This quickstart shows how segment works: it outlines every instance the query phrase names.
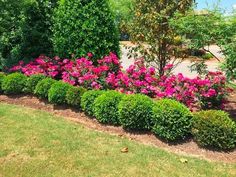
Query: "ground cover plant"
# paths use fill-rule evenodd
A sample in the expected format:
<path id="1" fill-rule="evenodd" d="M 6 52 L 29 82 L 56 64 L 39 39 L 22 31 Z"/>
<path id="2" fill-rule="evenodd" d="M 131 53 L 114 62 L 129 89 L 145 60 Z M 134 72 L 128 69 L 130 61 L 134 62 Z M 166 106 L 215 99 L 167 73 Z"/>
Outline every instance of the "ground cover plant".
<path id="1" fill-rule="evenodd" d="M 217 163 L 198 159 L 194 157 L 188 157 L 167 152 L 158 148 L 148 146 L 133 142 L 128 139 L 91 130 L 79 125 L 66 120 L 60 119 L 46 112 L 23 107 L 0 103 L 0 162 L 0 175 L 12 177 L 17 175 L 22 176 L 59 176 L 63 177 L 72 176 L 138 176 L 149 176 L 151 177 L 160 175 L 165 177 L 174 176 L 210 176 L 216 176 L 220 177 L 229 176 L 233 176 L 236 172 L 236 168 L 235 164 L 227 164 L 219 162 Z M 129 147 L 129 152 L 124 154 L 119 151 L 124 147 Z M 183 158 L 188 159 L 188 163 L 183 163 L 179 160 Z M 95 166 L 97 170 L 94 170 Z"/>

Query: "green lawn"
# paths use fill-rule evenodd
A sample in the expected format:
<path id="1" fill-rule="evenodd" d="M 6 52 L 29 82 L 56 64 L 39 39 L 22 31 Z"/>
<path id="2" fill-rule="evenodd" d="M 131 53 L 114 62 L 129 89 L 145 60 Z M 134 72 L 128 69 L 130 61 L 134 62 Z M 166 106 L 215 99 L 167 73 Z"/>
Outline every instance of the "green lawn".
<path id="1" fill-rule="evenodd" d="M 52 116 L 51 114 L 22 107 L 5 104 L 0 103 L 0 177 L 16 176 L 27 177 L 37 177 L 35 176 L 45 177 L 49 176 L 62 177 L 78 176 L 89 177 L 99 176 L 103 177 L 107 176 L 136 177 L 140 176 L 181 177 L 187 176 L 192 177 L 202 176 L 217 177 L 221 176 L 230 177 L 236 176 L 236 164 L 211 163 L 207 161 L 189 157 L 184 157 L 169 153 L 163 150 L 133 142 L 126 139 L 87 129 L 82 126 L 64 119 Z M 120 150 L 125 147 L 129 147 L 129 153 L 121 153 Z M 189 163 L 181 163 L 180 158 L 186 158 Z"/>

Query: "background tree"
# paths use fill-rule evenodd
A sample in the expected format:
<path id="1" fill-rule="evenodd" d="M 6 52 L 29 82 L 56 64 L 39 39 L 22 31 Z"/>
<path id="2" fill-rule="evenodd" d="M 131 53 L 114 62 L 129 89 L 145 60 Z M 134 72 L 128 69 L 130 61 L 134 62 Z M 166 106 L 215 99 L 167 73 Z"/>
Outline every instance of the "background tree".
<path id="1" fill-rule="evenodd" d="M 51 39 L 52 37 L 52 29 L 51 31 L 52 23 L 52 17 L 54 8 L 57 6 L 57 1 L 59 0 L 35 0 L 30 3 L 30 4 L 26 6 L 24 14 L 25 17 L 22 21 L 21 29 L 22 31 L 22 41 L 20 45 L 20 54 L 18 57 L 22 59 L 29 60 L 33 58 L 37 57 L 42 54 L 44 54 L 48 56 L 52 56 L 53 54 L 53 48 Z"/>
<path id="2" fill-rule="evenodd" d="M 118 31 L 115 24 L 113 15 L 112 14 L 107 0 L 62 0 L 56 12 L 54 18 L 53 35 L 53 43 L 56 54 L 62 57 L 71 57 L 72 53 L 76 57 L 85 56 L 88 52 L 92 52 L 94 55 L 94 59 L 99 58 L 108 54 L 111 52 L 119 53 L 119 38 Z"/>
<path id="3" fill-rule="evenodd" d="M 2 70 L 12 63 L 16 62 L 15 61 L 15 53 L 18 49 L 19 46 L 18 46 L 21 41 L 21 32 L 20 25 L 23 14 L 24 7 L 25 1 L 21 0 L 0 0 L 0 52 L 0 70 Z"/>
<path id="4" fill-rule="evenodd" d="M 132 51 L 140 54 L 145 60 L 147 64 L 156 66 L 158 68 L 160 76 L 164 74 L 164 67 L 175 59 L 184 57 L 181 47 L 180 43 L 176 43 L 177 35 L 174 29 L 170 25 L 170 20 L 174 17 L 177 12 L 181 13 L 185 13 L 193 4 L 193 0 L 179 0 L 171 1 L 163 0 L 159 1 L 151 0 L 136 0 L 134 20 L 132 27 L 130 31 L 131 37 L 132 42 L 136 44 L 136 47 L 133 48 Z"/>
<path id="5" fill-rule="evenodd" d="M 236 59 L 235 61 L 236 55 L 236 14 L 234 11 L 230 16 L 225 16 L 223 12 L 217 7 L 212 10 L 208 9 L 201 12 L 194 11 L 193 9 L 189 11 L 184 15 L 178 14 L 173 18 L 171 22 L 171 26 L 176 29 L 176 33 L 182 36 L 184 40 L 185 45 L 189 48 L 193 50 L 198 50 L 200 49 L 210 53 L 217 59 L 220 60 L 209 50 L 209 46 L 213 44 L 218 45 L 221 49 L 222 53 L 225 57 L 222 68 L 226 73 L 229 79 L 236 79 Z M 203 60 L 196 63 L 192 66 L 197 66 L 200 70 L 206 68 L 205 61 Z"/>
<path id="6" fill-rule="evenodd" d="M 129 35 L 128 28 L 132 21 L 134 13 L 134 10 L 135 0 L 109 0 L 109 3 L 112 11 L 115 17 L 115 22 L 119 29 L 120 37 L 121 40 L 129 40 Z"/>
<path id="7" fill-rule="evenodd" d="M 51 18 L 53 10 L 57 3 L 57 0 L 0 0 L 0 21 L 1 25 L 0 30 L 0 49 L 1 67 L 2 69 L 11 67 L 11 66 L 16 64 L 20 60 L 30 61 L 33 58 L 37 57 L 41 54 L 50 55 L 52 51 L 52 44 L 51 40 L 52 36 L 51 28 L 52 22 Z"/>

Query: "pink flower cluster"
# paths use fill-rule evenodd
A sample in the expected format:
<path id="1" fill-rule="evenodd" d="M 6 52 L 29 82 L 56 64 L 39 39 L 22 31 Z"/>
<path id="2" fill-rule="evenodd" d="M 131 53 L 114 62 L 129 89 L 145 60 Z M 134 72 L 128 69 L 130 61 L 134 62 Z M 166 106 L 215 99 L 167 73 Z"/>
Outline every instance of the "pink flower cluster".
<path id="1" fill-rule="evenodd" d="M 198 77 L 191 79 L 183 76 L 183 74 L 173 75 L 168 72 L 172 65 L 167 65 L 166 69 L 168 74 L 158 79 L 155 68 L 151 67 L 146 67 L 142 59 L 138 60 L 125 71 L 123 71 L 118 58 L 115 54 L 110 53 L 110 55 L 98 60 L 96 65 L 90 60 L 93 56 L 90 52 L 86 58 L 81 58 L 74 61 L 67 59 L 60 59 L 58 56 L 52 59 L 45 56 L 41 56 L 28 64 L 24 65 L 23 61 L 11 69 L 11 71 L 20 71 L 28 76 L 40 73 L 53 78 L 60 79 L 73 85 L 82 86 L 89 89 L 114 89 L 126 94 L 141 93 L 151 97 L 162 98 L 170 98 L 175 99 L 183 103 L 189 107 L 192 108 L 199 106 L 206 109 L 220 107 L 226 102 L 226 97 L 230 90 L 226 85 L 226 79 L 222 72 L 210 72 L 203 78 Z"/>
<path id="2" fill-rule="evenodd" d="M 118 58 L 115 54 L 111 53 L 110 54 L 110 55 L 103 58 L 104 59 L 98 60 L 98 64 L 99 65 L 95 66 L 92 61 L 86 58 L 81 58 L 74 61 L 67 61 L 69 60 L 64 61 L 66 64 L 64 68 L 64 72 L 62 74 L 62 80 L 73 85 L 79 85 L 89 89 L 105 89 L 109 88 L 109 87 L 106 82 L 106 78 L 108 74 L 112 72 L 116 73 L 121 70 L 121 66 Z M 89 59 L 93 55 L 89 54 L 88 54 Z"/>
<path id="3" fill-rule="evenodd" d="M 30 76 L 36 74 L 42 74 L 55 78 L 60 78 L 62 73 L 64 70 L 64 64 L 63 60 L 58 57 L 50 58 L 46 56 L 42 55 L 41 55 L 33 61 L 25 65 L 23 61 L 20 61 L 18 65 L 15 66 L 10 69 L 11 72 L 19 71 L 23 73 L 28 76 Z"/>
<path id="4" fill-rule="evenodd" d="M 162 98 L 166 97 L 169 98 L 173 98 L 183 103 L 191 108 L 198 106 L 202 106 L 200 107 L 207 109 L 213 108 L 222 107 L 226 101 L 226 97 L 231 90 L 226 86 L 226 79 L 222 72 L 210 72 L 203 78 L 197 77 L 193 79 L 188 78 L 183 76 L 182 74 L 166 76 L 163 76 L 158 84 L 159 92 L 158 90 L 157 96 Z"/>
<path id="5" fill-rule="evenodd" d="M 155 98 L 157 89 L 156 87 L 158 82 L 157 83 L 158 80 L 156 76 L 155 68 L 151 67 L 150 68 L 146 68 L 142 59 L 139 60 L 138 60 L 126 70 L 126 72 L 119 71 L 116 75 L 116 73 L 109 73 L 107 79 L 106 77 L 106 81 L 110 86 L 111 84 L 112 88 L 120 91 L 124 93 L 132 94 L 133 93 L 141 93 Z"/>

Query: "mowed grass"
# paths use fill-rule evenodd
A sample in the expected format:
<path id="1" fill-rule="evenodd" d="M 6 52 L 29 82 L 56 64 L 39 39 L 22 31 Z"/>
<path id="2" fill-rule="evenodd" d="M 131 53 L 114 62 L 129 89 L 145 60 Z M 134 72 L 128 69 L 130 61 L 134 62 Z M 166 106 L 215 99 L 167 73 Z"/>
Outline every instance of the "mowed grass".
<path id="1" fill-rule="evenodd" d="M 51 176 L 60 177 L 80 176 L 87 177 L 101 176 L 130 177 L 148 176 L 153 177 L 157 176 L 164 177 L 195 177 L 199 176 L 220 177 L 232 177 L 236 176 L 236 164 L 213 163 L 195 158 L 191 157 L 185 157 L 164 151 L 160 149 L 143 145 L 126 139 L 88 129 L 80 125 L 52 115 L 48 113 L 18 106 L 4 104 L 0 103 L 0 177 L 47 177 Z M 121 153 L 121 149 L 128 146 L 129 153 Z M 182 158 L 188 159 L 188 163 L 183 163 L 179 160 Z"/>

